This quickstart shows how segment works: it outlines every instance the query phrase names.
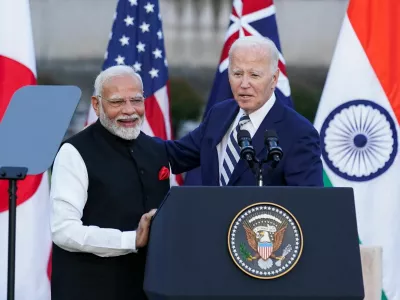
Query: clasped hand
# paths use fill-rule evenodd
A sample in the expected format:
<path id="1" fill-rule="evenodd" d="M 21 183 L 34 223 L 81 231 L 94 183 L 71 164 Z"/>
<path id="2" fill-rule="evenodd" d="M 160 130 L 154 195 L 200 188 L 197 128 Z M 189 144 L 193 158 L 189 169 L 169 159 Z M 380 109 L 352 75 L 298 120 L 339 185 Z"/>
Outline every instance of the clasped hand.
<path id="1" fill-rule="evenodd" d="M 142 248 L 146 246 L 148 242 L 150 226 L 152 218 L 156 212 L 156 209 L 153 209 L 146 213 L 141 217 L 138 227 L 136 231 L 136 248 Z"/>

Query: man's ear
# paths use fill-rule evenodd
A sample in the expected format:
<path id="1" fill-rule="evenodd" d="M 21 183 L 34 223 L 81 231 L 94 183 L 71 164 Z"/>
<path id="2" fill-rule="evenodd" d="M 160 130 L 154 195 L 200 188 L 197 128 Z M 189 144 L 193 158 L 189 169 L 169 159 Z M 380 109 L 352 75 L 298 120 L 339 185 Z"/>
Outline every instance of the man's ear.
<path id="1" fill-rule="evenodd" d="M 280 71 L 280 70 L 278 67 L 272 78 L 273 82 L 273 88 L 274 90 L 278 82 Z"/>
<path id="2" fill-rule="evenodd" d="M 99 98 L 95 96 L 92 96 L 91 99 L 91 103 L 94 110 L 97 116 L 98 117 L 99 117 L 100 111 L 100 106 L 101 104 Z"/>

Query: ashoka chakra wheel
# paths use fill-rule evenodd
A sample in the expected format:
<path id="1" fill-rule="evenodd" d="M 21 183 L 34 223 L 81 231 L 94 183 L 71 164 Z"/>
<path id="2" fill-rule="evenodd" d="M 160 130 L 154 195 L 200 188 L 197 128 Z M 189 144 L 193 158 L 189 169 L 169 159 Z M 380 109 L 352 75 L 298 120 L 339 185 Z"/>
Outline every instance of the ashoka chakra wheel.
<path id="1" fill-rule="evenodd" d="M 355 100 L 343 104 L 339 106 L 330 113 L 321 127 L 322 155 L 326 163 L 331 170 L 338 175 L 348 180 L 357 181 L 366 181 L 375 178 L 383 173 L 391 166 L 397 153 L 398 144 L 396 126 L 390 114 L 382 107 L 373 102 L 366 100 Z"/>

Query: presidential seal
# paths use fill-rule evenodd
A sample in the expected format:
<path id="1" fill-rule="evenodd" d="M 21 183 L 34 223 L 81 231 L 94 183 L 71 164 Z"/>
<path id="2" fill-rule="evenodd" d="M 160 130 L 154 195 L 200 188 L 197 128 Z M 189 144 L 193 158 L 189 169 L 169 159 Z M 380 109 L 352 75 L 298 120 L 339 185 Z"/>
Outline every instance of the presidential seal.
<path id="1" fill-rule="evenodd" d="M 276 204 L 263 202 L 254 204 L 245 208 L 239 212 L 232 222 L 228 234 L 228 246 L 231 257 L 237 266 L 245 273 L 253 277 L 261 279 L 273 279 L 284 275 L 290 271 L 297 263 L 301 255 L 303 246 L 303 238 L 301 229 L 295 217 L 286 209 Z"/>

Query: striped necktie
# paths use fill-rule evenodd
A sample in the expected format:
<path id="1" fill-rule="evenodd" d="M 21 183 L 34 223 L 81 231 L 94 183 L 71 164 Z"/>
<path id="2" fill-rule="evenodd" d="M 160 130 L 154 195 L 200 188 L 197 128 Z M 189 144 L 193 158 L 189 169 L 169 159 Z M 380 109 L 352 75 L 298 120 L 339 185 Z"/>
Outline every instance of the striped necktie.
<path id="1" fill-rule="evenodd" d="M 250 121 L 250 117 L 244 114 L 240 119 L 238 124 L 230 134 L 225 152 L 224 159 L 220 176 L 220 185 L 225 186 L 227 185 L 235 167 L 240 157 L 240 148 L 237 141 L 237 133 L 238 127 L 243 125 Z"/>

